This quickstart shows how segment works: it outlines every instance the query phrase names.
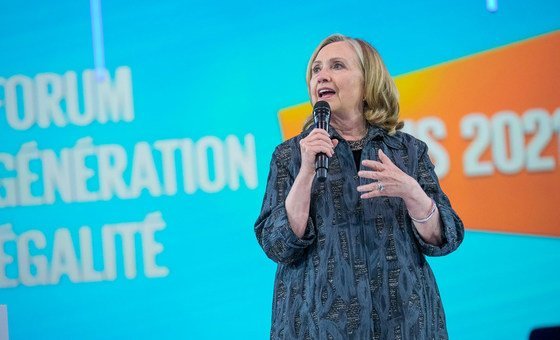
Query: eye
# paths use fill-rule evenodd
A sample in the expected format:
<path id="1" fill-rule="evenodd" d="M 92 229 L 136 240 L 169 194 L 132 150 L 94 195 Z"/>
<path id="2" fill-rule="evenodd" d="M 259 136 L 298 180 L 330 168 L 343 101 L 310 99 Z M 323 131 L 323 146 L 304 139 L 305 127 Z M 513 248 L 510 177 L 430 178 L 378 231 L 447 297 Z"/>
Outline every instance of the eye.
<path id="1" fill-rule="evenodd" d="M 345 65 L 343 63 L 339 62 L 335 62 L 334 64 L 333 62 L 332 68 L 336 70 L 345 68 Z"/>
<path id="2" fill-rule="evenodd" d="M 314 74 L 318 73 L 321 69 L 319 65 L 316 65 L 312 67 L 312 73 Z"/>

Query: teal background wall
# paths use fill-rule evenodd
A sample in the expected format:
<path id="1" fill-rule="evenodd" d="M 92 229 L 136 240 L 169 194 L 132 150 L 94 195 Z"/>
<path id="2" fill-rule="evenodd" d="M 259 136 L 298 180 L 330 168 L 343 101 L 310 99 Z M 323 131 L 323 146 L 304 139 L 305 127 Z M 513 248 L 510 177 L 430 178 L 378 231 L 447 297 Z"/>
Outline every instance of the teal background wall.
<path id="1" fill-rule="evenodd" d="M 271 154 L 281 139 L 277 110 L 306 101 L 305 65 L 316 44 L 334 31 L 368 40 L 379 49 L 391 73 L 395 76 L 560 29 L 560 4 L 556 1 L 500 1 L 497 13 L 488 12 L 485 1 L 310 1 L 302 3 L 293 1 L 117 1 L 103 1 L 101 12 L 105 66 L 110 77 L 96 81 L 90 5 L 88 1 L 2 1 L 0 14 L 0 201 L 0 304 L 7 304 L 11 339 L 90 339 L 107 338 L 264 339 L 268 337 L 275 265 L 260 251 L 252 226 L 259 212 Z M 464 244 L 450 256 L 430 260 L 442 294 L 451 339 L 525 339 L 534 327 L 560 324 L 560 240 L 553 238 L 467 231 Z M 114 121 L 101 118 L 78 126 L 68 118 L 70 94 L 74 89 L 78 94 L 80 117 L 84 118 L 88 99 L 95 104 L 90 113 L 99 118 L 103 110 L 116 115 Z M 16 120 L 58 116 L 63 123 L 17 129 L 8 122 L 8 106 L 17 107 Z M 50 202 L 46 197 L 45 183 L 59 183 Z M 54 154 L 60 169 L 44 168 L 49 154 Z M 77 78 L 75 87 L 63 76 L 73 71 Z M 10 102 L 9 80 L 18 84 Z M 117 78 L 118 70 L 130 71 L 130 78 Z M 60 182 L 43 177 L 45 173 L 55 176 Z M 86 97 L 87 85 L 95 89 Z"/>

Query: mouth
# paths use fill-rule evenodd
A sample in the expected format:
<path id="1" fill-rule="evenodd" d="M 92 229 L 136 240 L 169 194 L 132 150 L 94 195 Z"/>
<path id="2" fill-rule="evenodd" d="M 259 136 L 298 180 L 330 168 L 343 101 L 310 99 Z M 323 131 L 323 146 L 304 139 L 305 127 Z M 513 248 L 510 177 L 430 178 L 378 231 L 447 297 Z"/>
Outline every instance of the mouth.
<path id="1" fill-rule="evenodd" d="M 320 88 L 317 92 L 319 100 L 320 99 L 327 99 L 333 97 L 336 93 L 337 92 L 330 88 Z"/>

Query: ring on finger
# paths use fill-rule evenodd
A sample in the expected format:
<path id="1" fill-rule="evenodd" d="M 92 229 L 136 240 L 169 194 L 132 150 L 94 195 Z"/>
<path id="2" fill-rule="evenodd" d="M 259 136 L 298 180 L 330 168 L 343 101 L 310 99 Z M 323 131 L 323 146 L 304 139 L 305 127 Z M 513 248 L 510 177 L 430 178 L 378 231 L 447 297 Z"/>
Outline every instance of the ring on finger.
<path id="1" fill-rule="evenodd" d="M 381 182 L 377 182 L 377 187 L 378 191 L 382 192 L 385 188 L 384 187 L 382 183 Z"/>

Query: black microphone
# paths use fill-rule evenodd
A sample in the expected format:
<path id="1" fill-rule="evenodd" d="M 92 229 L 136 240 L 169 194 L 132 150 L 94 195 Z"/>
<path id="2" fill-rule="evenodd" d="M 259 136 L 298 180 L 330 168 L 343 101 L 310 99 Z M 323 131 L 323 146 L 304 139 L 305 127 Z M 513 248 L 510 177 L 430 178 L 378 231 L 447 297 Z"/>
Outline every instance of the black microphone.
<path id="1" fill-rule="evenodd" d="M 325 130 L 329 133 L 329 125 L 331 112 L 330 109 L 330 105 L 325 101 L 319 101 L 314 104 L 313 110 L 313 115 L 316 128 L 320 128 Z M 329 159 L 325 153 L 318 153 L 315 160 L 316 174 L 318 181 L 323 182 L 326 180 L 328 170 L 329 166 Z"/>

